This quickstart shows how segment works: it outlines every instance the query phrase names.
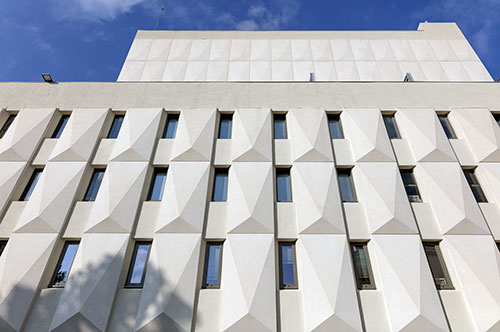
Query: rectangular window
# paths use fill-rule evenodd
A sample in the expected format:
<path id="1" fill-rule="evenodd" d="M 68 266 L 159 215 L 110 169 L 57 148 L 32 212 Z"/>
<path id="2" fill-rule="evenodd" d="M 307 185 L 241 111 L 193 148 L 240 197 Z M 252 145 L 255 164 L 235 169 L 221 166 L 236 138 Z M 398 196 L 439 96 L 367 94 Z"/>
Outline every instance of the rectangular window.
<path id="1" fill-rule="evenodd" d="M 93 173 L 86 193 L 84 199 L 84 201 L 95 201 L 97 195 L 104 175 L 105 173 L 105 169 L 95 169 Z"/>
<path id="2" fill-rule="evenodd" d="M 357 284 L 358 289 L 376 289 L 370 262 L 368 254 L 368 250 L 367 243 L 351 243 L 352 259 L 353 257 L 354 268 Z"/>
<path id="3" fill-rule="evenodd" d="M 0 130 L 0 139 L 3 138 L 3 137 L 8 130 L 11 125 L 15 119 L 17 115 L 18 114 L 9 114 L 9 115 L 6 121 L 3 125 Z"/>
<path id="4" fill-rule="evenodd" d="M 351 169 L 346 169 L 342 168 L 337 170 L 341 197 L 343 202 L 357 202 L 357 198 L 351 173 Z"/>
<path id="5" fill-rule="evenodd" d="M 167 173 L 167 169 L 165 168 L 155 168 L 153 175 L 152 183 L 148 197 L 147 201 L 161 201 L 164 189 Z"/>
<path id="6" fill-rule="evenodd" d="M 331 139 L 342 139 L 344 138 L 342 126 L 340 119 L 340 114 L 328 114 L 328 123 L 330 135 Z"/>
<path id="7" fill-rule="evenodd" d="M 179 114 L 168 114 L 165 129 L 162 138 L 171 139 L 175 138 L 178 122 L 179 118 Z"/>
<path id="8" fill-rule="evenodd" d="M 118 115 L 114 115 L 114 116 L 110 130 L 108 134 L 107 138 L 112 139 L 116 139 L 119 133 L 124 119 L 124 115 L 122 115 L 116 114 Z"/>
<path id="9" fill-rule="evenodd" d="M 219 168 L 215 170 L 214 186 L 212 198 L 212 201 L 226 201 L 227 199 L 228 176 L 228 169 L 226 168 Z"/>
<path id="10" fill-rule="evenodd" d="M 68 114 L 63 114 L 51 138 L 59 138 L 64 130 L 64 129 L 66 125 L 69 120 L 70 115 Z"/>
<path id="11" fill-rule="evenodd" d="M 276 168 L 276 180 L 277 202 L 292 202 L 291 191 L 290 168 Z"/>
<path id="12" fill-rule="evenodd" d="M 500 113 L 494 113 L 493 115 L 495 120 L 500 127 Z"/>
<path id="13" fill-rule="evenodd" d="M 464 173 L 467 180 L 469 184 L 475 198 L 477 202 L 487 202 L 486 196 L 485 195 L 475 174 L 473 169 L 464 169 Z"/>
<path id="14" fill-rule="evenodd" d="M 6 246 L 8 241 L 6 240 L 1 240 L 0 243 L 0 256 L 1 256 Z"/>
<path id="15" fill-rule="evenodd" d="M 287 139 L 286 117 L 286 114 L 274 114 L 274 139 Z"/>
<path id="16" fill-rule="evenodd" d="M 413 170 L 409 169 L 401 169 L 400 171 L 406 192 L 410 202 L 422 202 L 416 182 L 413 174 Z"/>
<path id="17" fill-rule="evenodd" d="M 40 177 L 43 171 L 43 169 L 35 169 L 29 181 L 20 198 L 20 201 L 28 201 L 33 192 Z"/>
<path id="18" fill-rule="evenodd" d="M 454 288 L 452 284 L 443 258 L 439 247 L 439 243 L 431 242 L 424 242 L 423 245 L 426 256 L 437 288 L 440 289 L 452 289 Z"/>
<path id="19" fill-rule="evenodd" d="M 225 113 L 224 114 L 220 114 L 220 120 L 218 138 L 221 139 L 229 139 L 231 138 L 232 130 L 232 120 L 233 114 L 229 114 Z"/>
<path id="20" fill-rule="evenodd" d="M 457 137 L 450 122 L 449 123 L 448 114 L 439 114 L 438 117 L 442 126 L 443 130 L 444 130 L 446 135 L 448 139 L 456 139 Z"/>
<path id="21" fill-rule="evenodd" d="M 66 242 L 62 253 L 51 281 L 48 287 L 64 287 L 68 277 L 75 256 L 80 242 L 69 241 L 71 242 Z"/>
<path id="22" fill-rule="evenodd" d="M 222 259 L 222 250 L 223 242 L 207 242 L 206 246 L 204 271 L 202 288 L 220 288 L 221 263 Z"/>
<path id="23" fill-rule="evenodd" d="M 390 139 L 399 139 L 401 138 L 396 122 L 394 114 L 384 114 L 383 117 L 384 122 L 388 135 Z"/>
<path id="24" fill-rule="evenodd" d="M 279 242 L 279 250 L 280 282 L 280 289 L 298 289 L 297 276 L 296 262 L 295 251 L 295 242 Z"/>
<path id="25" fill-rule="evenodd" d="M 137 242 L 135 245 L 131 263 L 127 277 L 125 287 L 130 288 L 142 288 L 144 282 L 147 266 L 151 244 L 150 242 Z"/>

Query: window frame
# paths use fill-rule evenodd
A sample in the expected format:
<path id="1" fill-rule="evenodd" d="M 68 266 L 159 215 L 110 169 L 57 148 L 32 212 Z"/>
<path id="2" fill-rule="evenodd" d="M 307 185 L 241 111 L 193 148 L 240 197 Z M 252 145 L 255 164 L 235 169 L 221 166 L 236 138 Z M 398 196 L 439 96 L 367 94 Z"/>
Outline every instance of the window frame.
<path id="1" fill-rule="evenodd" d="M 280 139 L 278 140 L 284 139 L 288 139 L 287 117 L 287 113 L 273 113 L 273 139 Z M 277 118 L 281 118 L 283 119 L 284 127 L 284 137 L 281 137 L 277 138 L 276 135 L 277 131 L 276 130 L 276 122 Z"/>
<path id="2" fill-rule="evenodd" d="M 444 132 L 446 137 L 449 139 L 456 139 L 458 138 L 454 129 L 448 117 L 449 113 L 450 112 L 446 113 L 437 113 L 438 119 Z"/>
<path id="3" fill-rule="evenodd" d="M 2 139 L 8 131 L 17 117 L 17 113 L 12 113 L 8 112 L 8 114 L 7 118 L 0 129 L 0 139 Z"/>
<path id="4" fill-rule="evenodd" d="M 180 113 L 167 113 L 167 115 L 163 132 L 161 138 L 164 139 L 175 139 L 178 127 L 180 117 Z M 171 120 L 176 120 L 175 129 L 174 128 L 172 137 L 167 137 L 168 130 L 169 126 L 169 124 Z"/>
<path id="5" fill-rule="evenodd" d="M 467 182 L 468 183 L 472 193 L 477 203 L 488 203 L 488 200 L 476 175 L 475 174 L 475 168 L 470 169 L 466 168 L 463 168 L 463 172 Z M 475 182 L 476 183 L 471 183 L 471 182 Z M 470 177 L 467 176 L 469 175 Z"/>
<path id="6" fill-rule="evenodd" d="M 344 133 L 343 130 L 342 122 L 340 118 L 341 113 L 327 113 L 327 121 L 330 137 L 330 139 L 345 139 Z M 333 134 L 331 128 L 332 128 L 331 123 L 335 122 L 335 120 L 338 124 L 339 133 L 339 137 L 333 137 Z"/>
<path id="7" fill-rule="evenodd" d="M 211 198 L 211 202 L 226 202 L 228 198 L 229 175 L 229 167 L 216 167 L 214 172 L 213 185 Z M 219 174 L 226 174 L 226 183 L 224 195 L 224 199 L 215 199 L 216 191 L 217 175 Z"/>
<path id="8" fill-rule="evenodd" d="M 370 255 L 368 249 L 368 241 L 364 242 L 357 241 L 353 242 L 349 242 L 354 273 L 354 276 L 356 280 L 357 290 L 376 290 L 376 285 L 371 262 Z M 364 252 L 364 256 L 366 260 L 366 264 L 368 273 L 368 276 L 370 280 L 370 284 L 365 284 L 361 283 L 356 267 L 356 262 L 354 258 L 354 247 L 358 247 L 361 246 Z"/>
<path id="9" fill-rule="evenodd" d="M 49 283 L 48 288 L 64 288 L 66 284 L 70 274 L 72 267 L 74 263 L 74 260 L 78 252 L 80 241 L 65 241 L 63 248 L 63 249 L 60 254 L 57 264 Z M 70 266 L 68 270 L 68 274 L 66 278 L 66 281 L 62 284 L 56 284 L 55 281 L 57 274 L 58 273 L 67 251 L 68 246 L 74 244 L 78 245 L 78 247 L 76 251 Z"/>
<path id="10" fill-rule="evenodd" d="M 422 242 L 424 253 L 428 263 L 429 269 L 433 278 L 434 284 L 435 282 L 436 289 L 441 290 L 454 290 L 453 282 L 452 281 L 445 261 L 440 248 L 440 241 L 424 241 Z M 439 279 L 434 276 L 434 272 L 432 268 L 430 263 L 428 254 L 425 247 L 434 247 L 435 252 L 442 271 L 443 271 L 444 277 L 448 283 L 448 285 L 442 285 L 438 283 L 436 279 Z"/>
<path id="11" fill-rule="evenodd" d="M 219 125 L 217 139 L 231 139 L 232 135 L 233 113 L 219 113 Z M 223 121 L 227 121 L 229 124 L 228 129 L 228 133 L 227 137 L 223 137 L 221 136 L 222 132 L 221 133 L 222 129 Z"/>
<path id="12" fill-rule="evenodd" d="M 117 139 L 121 130 L 121 128 L 125 119 L 125 114 L 118 113 L 114 113 L 113 116 L 113 118 L 111 122 L 111 126 L 110 127 L 106 138 L 109 139 Z M 114 128 L 115 122 L 118 118 L 120 118 L 122 119 L 120 125 L 116 134 L 116 136 L 112 137 L 111 136 Z"/>
<path id="13" fill-rule="evenodd" d="M 59 139 L 60 137 L 63 133 L 69 121 L 71 114 L 63 113 L 60 118 L 54 131 L 51 137 L 51 139 Z"/>
<path id="14" fill-rule="evenodd" d="M 168 174 L 168 167 L 155 167 L 153 171 L 152 177 L 146 201 L 158 202 L 162 200 L 165 188 L 165 186 Z M 159 199 L 152 199 L 152 197 L 154 186 L 156 182 L 156 178 L 159 173 L 165 173 L 165 177 L 163 183 L 163 189 L 161 192 Z"/>
<path id="15" fill-rule="evenodd" d="M 101 186 L 102 185 L 102 181 L 104 178 L 106 172 L 106 168 L 94 168 L 89 182 L 82 201 L 90 202 L 94 202 L 97 197 L 98 194 Z M 87 199 L 87 196 L 89 193 L 94 177 L 97 172 L 101 172 L 101 170 L 103 174 L 103 178 L 101 180 L 97 189 L 97 191 L 94 198 L 90 200 L 91 199 Z"/>
<path id="16" fill-rule="evenodd" d="M 223 252 L 224 242 L 223 240 L 219 241 L 213 241 L 211 240 L 206 242 L 205 247 L 204 267 L 203 270 L 202 289 L 220 289 L 221 281 L 221 277 Z M 207 283 L 208 269 L 209 257 L 210 259 L 209 251 L 209 247 L 215 245 L 220 245 L 219 257 L 218 272 L 217 283 L 213 284 Z"/>
<path id="17" fill-rule="evenodd" d="M 337 176 L 340 195 L 340 196 L 342 203 L 357 203 L 358 199 L 356 190 L 352 174 L 352 168 L 337 168 Z M 353 195 L 354 200 L 344 200 L 342 188 L 340 181 L 341 174 L 347 174 L 350 181 L 349 180 L 351 190 Z"/>
<path id="18" fill-rule="evenodd" d="M 19 201 L 29 201 L 30 198 L 36 188 L 37 185 L 43 173 L 44 168 L 35 168 L 32 173 L 19 199 Z M 36 178 L 36 182 L 35 183 L 35 178 L 36 174 L 40 175 Z M 29 192 L 29 197 L 28 195 Z"/>
<path id="19" fill-rule="evenodd" d="M 396 112 L 392 112 L 394 113 L 382 113 L 383 120 L 389 139 L 400 139 L 402 138 L 399 129 L 395 116 Z M 392 136 L 388 127 L 388 123 L 387 118 L 391 123 L 391 124 L 394 129 L 395 137 L 390 137 Z"/>
<path id="20" fill-rule="evenodd" d="M 278 244 L 279 267 L 279 284 L 280 290 L 294 289 L 298 289 L 297 263 L 296 246 L 296 241 L 279 241 Z M 293 263 L 294 283 L 292 284 L 285 284 L 283 281 L 283 262 L 282 247 L 285 246 L 292 246 Z"/>
<path id="21" fill-rule="evenodd" d="M 293 202 L 292 186 L 291 175 L 291 167 L 276 167 L 275 170 L 275 176 L 276 196 L 276 202 L 281 203 Z M 280 173 L 286 173 L 288 177 L 288 184 L 289 198 L 286 200 L 280 200 L 279 192 L 281 192 L 277 189 L 279 188 L 278 183 L 278 179 L 280 175 Z"/>
<path id="22" fill-rule="evenodd" d="M 143 288 L 145 280 L 149 258 L 152 246 L 152 241 L 136 241 L 134 245 L 134 249 L 132 255 L 127 275 L 125 282 L 124 288 L 133 289 L 138 289 Z M 136 263 L 138 248 L 142 245 L 148 245 L 148 249 L 141 279 L 141 283 L 131 283 L 131 279 L 134 271 L 135 261 Z"/>
<path id="23" fill-rule="evenodd" d="M 408 199 L 411 203 L 423 203 L 422 198 L 414 175 L 413 168 L 406 169 L 404 168 L 400 168 L 400 173 L 401 177 Z M 403 175 L 403 173 L 408 174 L 411 178 L 413 182 L 413 184 L 407 184 Z M 408 192 L 407 187 L 414 187 L 417 193 L 417 195 L 410 195 Z M 413 199 L 411 197 L 417 197 Z"/>

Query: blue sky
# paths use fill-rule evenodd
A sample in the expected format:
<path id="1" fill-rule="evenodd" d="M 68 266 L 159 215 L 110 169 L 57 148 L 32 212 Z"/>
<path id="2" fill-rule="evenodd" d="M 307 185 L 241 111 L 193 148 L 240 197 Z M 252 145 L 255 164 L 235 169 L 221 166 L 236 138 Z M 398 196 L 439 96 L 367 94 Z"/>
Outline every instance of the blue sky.
<path id="1" fill-rule="evenodd" d="M 271 0 L 267 1 L 231 0 L 202 1 L 197 0 L 0 0 L 0 81 L 41 81 L 41 72 L 50 72 L 57 81 L 115 81 L 137 29 L 153 29 L 161 7 L 166 7 L 158 29 L 240 29 L 335 30 L 415 30 L 420 22 L 426 20 L 430 22 L 456 21 L 495 80 L 500 77 L 500 0 L 422 0 L 418 1 L 360 0 L 341 1 L 331 0 Z"/>

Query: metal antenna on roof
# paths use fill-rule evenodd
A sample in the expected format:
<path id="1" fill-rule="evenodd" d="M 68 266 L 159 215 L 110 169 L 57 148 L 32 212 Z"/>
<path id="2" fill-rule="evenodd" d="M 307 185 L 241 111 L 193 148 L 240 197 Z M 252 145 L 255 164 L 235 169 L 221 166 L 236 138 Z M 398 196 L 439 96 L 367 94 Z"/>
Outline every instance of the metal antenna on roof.
<path id="1" fill-rule="evenodd" d="M 159 22 L 164 10 L 164 8 L 161 8 L 161 11 L 155 26 L 154 30 L 156 30 L 158 26 Z"/>

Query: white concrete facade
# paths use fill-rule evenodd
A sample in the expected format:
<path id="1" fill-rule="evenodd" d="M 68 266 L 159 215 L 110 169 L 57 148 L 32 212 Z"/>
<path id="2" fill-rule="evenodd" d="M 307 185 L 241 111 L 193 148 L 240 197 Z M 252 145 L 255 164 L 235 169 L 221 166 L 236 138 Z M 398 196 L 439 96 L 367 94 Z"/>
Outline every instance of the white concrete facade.
<path id="1" fill-rule="evenodd" d="M 131 60 L 149 62 L 152 50 L 141 60 L 131 59 L 138 46 L 133 46 L 117 83 L 0 83 L 0 128 L 11 114 L 18 114 L 0 142 L 0 240 L 8 241 L 0 259 L 0 331 L 282 331 L 286 332 L 323 331 L 500 331 L 500 254 L 496 242 L 500 242 L 500 128 L 494 117 L 500 110 L 500 84 L 492 82 L 490 74 L 455 82 L 402 82 L 404 75 L 392 82 L 310 82 L 264 82 L 170 82 L 123 82 L 144 80 L 130 75 Z M 455 25 L 429 24 L 417 32 L 356 32 L 355 38 L 363 36 L 372 45 L 385 38 L 413 39 L 412 34 L 432 34 L 454 47 L 463 37 Z M 357 289 L 350 242 L 367 242 L 375 289 Z M 438 242 L 454 289 L 437 289 L 422 245 L 427 241 Z M 219 288 L 203 289 L 205 248 L 208 241 L 223 241 Z M 280 267 L 278 247 L 279 241 L 295 242 L 297 289 L 280 289 Z M 143 284 L 139 289 L 125 287 L 135 245 L 139 240 L 152 243 Z M 66 241 L 80 241 L 65 287 L 48 287 Z M 290 168 L 292 202 L 276 202 L 276 168 Z M 337 177 L 339 168 L 350 168 L 358 202 L 342 202 Z M 168 168 L 162 200 L 147 201 L 155 167 Z M 409 202 L 399 169 L 412 168 L 423 202 Z M 228 168 L 227 201 L 212 201 L 215 169 Z M 106 167 L 96 201 L 83 201 L 93 170 Z M 462 169 L 474 169 L 488 202 L 477 203 Z M 286 113 L 287 139 L 273 139 L 273 114 Z M 339 114 L 345 137 L 341 139 L 330 139 L 327 114 Z M 221 114 L 232 113 L 232 138 L 217 139 Z M 35 167 L 44 170 L 28 201 L 19 201 Z M 389 139 L 382 115 L 394 114 L 401 138 Z M 175 138 L 162 138 L 169 113 L 180 115 Z M 106 138 L 115 114 L 125 115 L 117 139 Z M 293 40 L 315 32 L 249 32 L 253 44 L 258 34 L 286 34 Z M 448 139 L 437 116 L 446 113 L 457 138 Z M 177 32 L 140 32 L 134 44 L 144 37 L 160 40 Z M 50 138 L 63 114 L 71 114 L 60 138 Z M 474 53 L 462 44 L 462 53 L 454 49 L 454 56 Z M 344 39 L 341 32 L 318 32 Z M 424 54 L 418 43 L 412 54 Z M 192 32 L 178 32 L 180 40 Z M 475 57 L 476 68 L 485 68 Z M 154 51 L 170 60 L 162 50 Z M 247 32 L 230 32 L 241 37 Z M 448 76 L 439 81 L 455 81 Z"/>

